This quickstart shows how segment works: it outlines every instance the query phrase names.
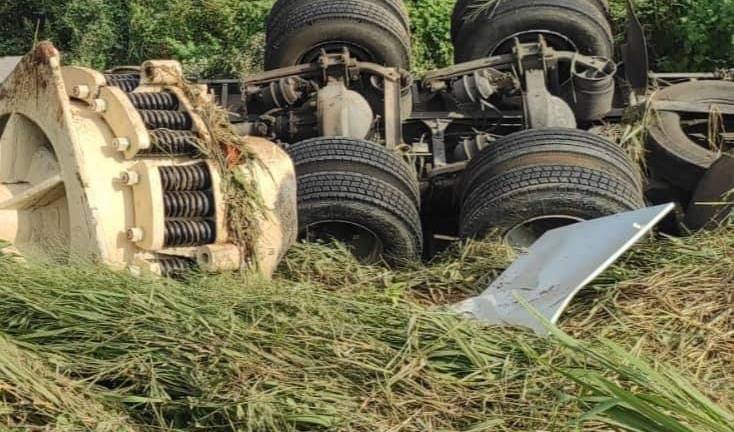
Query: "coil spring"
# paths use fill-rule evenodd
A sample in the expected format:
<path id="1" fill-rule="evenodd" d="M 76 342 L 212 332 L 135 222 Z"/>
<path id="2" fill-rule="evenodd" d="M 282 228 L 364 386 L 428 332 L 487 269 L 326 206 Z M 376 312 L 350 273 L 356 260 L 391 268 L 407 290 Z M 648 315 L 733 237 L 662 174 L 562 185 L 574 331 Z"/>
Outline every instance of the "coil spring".
<path id="1" fill-rule="evenodd" d="M 213 196 L 210 192 L 200 191 L 187 191 L 185 192 L 166 192 L 163 197 L 165 213 L 166 218 L 187 218 L 208 217 L 213 215 L 214 207 L 214 200 Z"/>
<path id="2" fill-rule="evenodd" d="M 148 92 L 142 93 L 129 93 L 128 96 L 134 107 L 140 110 L 178 110 L 179 106 L 179 100 L 173 93 L 167 92 L 156 92 L 154 93 Z"/>
<path id="3" fill-rule="evenodd" d="M 174 131 L 163 129 L 151 131 L 149 134 L 151 139 L 151 148 L 147 149 L 145 153 L 160 154 L 169 154 L 178 155 L 182 154 L 193 155 L 199 155 L 201 146 L 197 135 L 190 131 Z"/>
<path id="4" fill-rule="evenodd" d="M 140 81 L 140 76 L 136 74 L 105 74 L 107 85 L 114 86 L 119 88 L 125 92 L 129 93 L 136 89 L 139 85 Z"/>
<path id="5" fill-rule="evenodd" d="M 162 276 L 167 277 L 179 277 L 194 269 L 196 265 L 195 261 L 187 258 L 179 257 L 168 257 L 157 260 L 160 267 Z"/>
<path id="6" fill-rule="evenodd" d="M 204 163 L 200 163 L 195 165 L 179 166 L 167 166 L 159 167 L 159 172 L 161 179 L 162 187 L 164 191 L 196 191 L 205 190 L 211 188 L 211 177 L 208 166 Z"/>
<path id="7" fill-rule="evenodd" d="M 213 221 L 206 220 L 202 221 L 190 220 L 169 220 L 165 222 L 164 243 L 166 247 L 177 247 L 201 245 L 211 244 L 215 241 L 216 229 Z"/>
<path id="8" fill-rule="evenodd" d="M 148 129 L 161 129 L 184 130 L 188 130 L 192 129 L 192 119 L 188 113 L 176 111 L 158 110 L 140 110 L 139 112 L 145 124 Z"/>

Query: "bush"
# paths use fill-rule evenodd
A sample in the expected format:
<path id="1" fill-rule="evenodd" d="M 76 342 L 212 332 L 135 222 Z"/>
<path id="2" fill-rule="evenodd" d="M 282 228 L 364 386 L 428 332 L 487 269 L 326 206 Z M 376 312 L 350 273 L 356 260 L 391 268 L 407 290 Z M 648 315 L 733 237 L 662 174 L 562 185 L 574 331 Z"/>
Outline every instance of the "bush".
<path id="1" fill-rule="evenodd" d="M 50 39 L 66 53 L 66 61 L 98 68 L 122 64 L 137 64 L 146 59 L 172 57 L 183 61 L 189 74 L 193 77 L 235 75 L 260 67 L 263 47 L 262 34 L 265 17 L 274 0 L 129 0 L 112 2 L 103 0 L 18 0 L 0 3 L 0 55 L 18 54 L 29 50 L 33 43 L 38 17 L 44 15 L 46 23 L 38 37 Z M 636 0 L 637 9 L 650 34 L 650 47 L 659 70 L 707 70 L 734 64 L 734 0 Z M 453 49 L 449 38 L 450 16 L 454 0 L 405 0 L 412 20 L 414 49 L 413 69 L 418 72 L 449 65 L 453 59 Z M 611 0 L 615 19 L 620 28 L 624 21 L 626 0 Z"/>
<path id="2" fill-rule="evenodd" d="M 421 72 L 449 65 L 453 62 L 453 46 L 450 41 L 450 18 L 455 0 L 410 0 L 407 2 L 410 12 L 413 40 L 413 68 L 415 72 Z"/>
<path id="3" fill-rule="evenodd" d="M 668 71 L 703 70 L 734 65 L 734 0 L 680 0 L 673 2 L 650 0 L 637 0 L 642 22 L 649 26 L 652 37 L 652 50 L 657 60 L 659 69 Z"/>

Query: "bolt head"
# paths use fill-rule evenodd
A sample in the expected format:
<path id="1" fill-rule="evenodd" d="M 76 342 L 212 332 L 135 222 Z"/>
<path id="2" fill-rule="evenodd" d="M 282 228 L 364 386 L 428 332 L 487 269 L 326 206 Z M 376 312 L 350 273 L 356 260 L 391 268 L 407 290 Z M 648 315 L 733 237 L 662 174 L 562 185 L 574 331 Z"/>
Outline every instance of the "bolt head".
<path id="1" fill-rule="evenodd" d="M 123 185 L 130 186 L 134 186 L 140 182 L 140 176 L 137 172 L 133 171 L 125 171 L 120 174 L 119 180 Z"/>
<path id="2" fill-rule="evenodd" d="M 73 97 L 81 99 L 87 99 L 90 95 L 91 92 L 89 87 L 86 85 L 77 85 L 72 88 L 72 92 L 71 93 Z"/>
<path id="3" fill-rule="evenodd" d="M 142 228 L 136 227 L 132 227 L 134 228 L 129 228 L 126 233 L 127 239 L 132 242 L 136 243 L 141 242 L 144 238 L 144 232 Z"/>
<path id="4" fill-rule="evenodd" d="M 97 98 L 91 101 L 90 106 L 90 108 L 94 111 L 98 113 L 104 113 L 107 109 L 107 104 L 106 100 Z"/>
<path id="5" fill-rule="evenodd" d="M 127 151 L 130 148 L 131 144 L 129 139 L 124 137 L 117 137 L 112 140 L 112 144 L 114 148 L 118 151 L 123 152 Z"/>

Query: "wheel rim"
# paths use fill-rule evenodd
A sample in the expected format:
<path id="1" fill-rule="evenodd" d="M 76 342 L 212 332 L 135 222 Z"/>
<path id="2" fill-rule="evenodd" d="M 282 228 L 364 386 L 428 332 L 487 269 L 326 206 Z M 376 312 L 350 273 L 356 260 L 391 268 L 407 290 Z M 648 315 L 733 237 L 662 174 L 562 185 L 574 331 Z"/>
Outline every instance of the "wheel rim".
<path id="1" fill-rule="evenodd" d="M 362 262 L 369 263 L 373 263 L 379 261 L 384 249 L 384 245 L 380 237 L 368 228 L 361 224 L 350 221 L 338 220 L 328 220 L 311 224 L 307 227 L 306 236 L 306 240 L 312 242 L 324 242 L 337 241 L 345 245 L 356 258 Z"/>
<path id="2" fill-rule="evenodd" d="M 730 115 L 723 115 L 717 116 L 714 109 L 710 114 L 678 114 L 681 129 L 689 139 L 697 145 L 705 149 L 717 151 L 727 148 L 731 148 L 733 144 L 726 134 L 731 134 L 734 130 L 734 116 Z M 731 105 L 731 100 L 727 99 L 709 99 L 697 101 L 698 103 L 723 106 Z"/>
<path id="3" fill-rule="evenodd" d="M 0 226 L 0 238 L 10 239 L 15 247 L 23 253 L 39 253 L 59 259 L 63 258 L 67 255 L 64 246 L 69 244 L 70 234 L 70 217 L 67 197 L 63 180 L 61 167 L 51 142 L 39 125 L 29 118 L 19 113 L 13 113 L 0 118 Z M 53 250 L 59 252 L 50 254 Z"/>
<path id="4" fill-rule="evenodd" d="M 504 237 L 504 241 L 508 244 L 516 248 L 528 248 L 539 239 L 542 235 L 551 230 L 567 226 L 584 221 L 584 219 L 578 217 L 566 215 L 548 215 L 538 217 L 519 223 L 508 231 Z"/>
<path id="5" fill-rule="evenodd" d="M 353 42 L 347 41 L 328 41 L 317 45 L 311 48 L 300 57 L 297 64 L 304 64 L 317 62 L 324 51 L 328 54 L 336 54 L 343 53 L 345 48 L 349 51 L 351 56 L 362 62 L 377 62 L 374 54 L 367 48 Z"/>

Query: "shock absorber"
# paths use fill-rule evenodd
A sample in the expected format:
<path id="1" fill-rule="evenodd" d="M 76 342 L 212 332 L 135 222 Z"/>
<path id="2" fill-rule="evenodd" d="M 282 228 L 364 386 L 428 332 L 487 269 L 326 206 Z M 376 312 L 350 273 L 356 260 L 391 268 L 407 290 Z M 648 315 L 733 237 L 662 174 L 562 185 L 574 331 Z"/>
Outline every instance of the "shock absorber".
<path id="1" fill-rule="evenodd" d="M 173 191 L 164 193 L 164 207 L 166 218 L 195 218 L 212 217 L 214 209 L 213 202 L 213 197 L 210 191 L 191 191 L 181 192 Z"/>
<path id="2" fill-rule="evenodd" d="M 208 161 L 182 163 L 174 161 L 152 161 L 141 161 L 129 172 L 125 176 L 125 183 L 131 186 L 137 202 L 152 203 L 152 205 L 136 205 L 135 212 L 136 227 L 128 230 L 128 238 L 143 249 L 155 252 L 161 252 L 171 248 L 194 248 L 221 242 L 226 239 L 223 207 L 216 204 L 222 202 L 219 175 L 213 163 Z"/>
<path id="3" fill-rule="evenodd" d="M 162 186 L 164 191 L 180 191 L 203 190 L 211 187 L 211 176 L 206 164 L 200 163 L 201 164 L 182 166 L 163 166 L 159 168 L 160 175 Z"/>

